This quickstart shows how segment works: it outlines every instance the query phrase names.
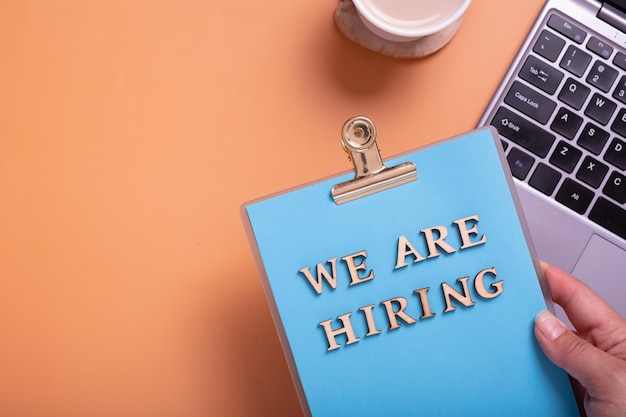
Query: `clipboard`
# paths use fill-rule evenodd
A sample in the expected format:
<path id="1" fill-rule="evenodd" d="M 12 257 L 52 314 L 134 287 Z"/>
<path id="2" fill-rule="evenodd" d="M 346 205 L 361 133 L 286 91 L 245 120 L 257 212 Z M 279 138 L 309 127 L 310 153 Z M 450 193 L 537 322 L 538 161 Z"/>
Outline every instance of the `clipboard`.
<path id="1" fill-rule="evenodd" d="M 495 130 L 489 126 L 382 161 L 376 142 L 377 130 L 370 119 L 360 116 L 348 120 L 342 129 L 342 146 L 354 164 L 354 173 L 340 174 L 243 204 L 241 214 L 283 349 L 305 416 L 404 416 L 579 416 L 567 374 L 545 358 L 533 335 L 534 316 L 541 310 L 552 308 L 527 233 L 508 165 Z"/>

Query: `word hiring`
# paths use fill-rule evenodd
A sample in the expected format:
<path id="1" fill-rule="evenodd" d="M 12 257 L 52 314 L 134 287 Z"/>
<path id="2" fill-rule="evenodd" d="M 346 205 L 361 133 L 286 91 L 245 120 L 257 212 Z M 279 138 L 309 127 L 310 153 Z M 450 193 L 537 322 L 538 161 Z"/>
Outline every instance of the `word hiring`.
<path id="1" fill-rule="evenodd" d="M 337 341 L 338 336 L 345 336 L 346 345 L 358 342 L 362 339 L 356 336 L 352 322 L 352 312 L 337 316 L 337 321 L 341 322 L 340 327 L 334 328 L 332 323 L 334 319 L 329 319 L 318 323 L 324 330 L 328 344 L 327 352 L 342 347 Z M 379 302 L 384 308 L 389 324 L 388 331 L 398 329 L 402 322 L 407 325 L 415 324 L 418 320 L 407 313 L 408 301 L 406 297 L 396 297 Z M 452 299 L 466 307 L 470 307 L 476 304 L 471 295 L 468 282 L 469 276 L 456 279 L 462 289 L 459 291 L 446 282 L 442 282 L 441 289 L 446 307 L 442 313 L 448 313 L 457 309 L 452 303 Z M 488 289 L 485 282 L 485 278 L 495 279 L 497 275 L 496 267 L 484 269 L 477 273 L 474 279 L 474 289 L 478 296 L 484 299 L 493 299 L 503 292 L 503 280 L 491 282 Z M 359 308 L 367 330 L 363 337 L 376 335 L 381 333 L 375 320 L 373 310 L 377 304 L 371 304 Z M 437 314 L 432 312 L 428 295 L 430 286 L 412 291 L 421 306 L 421 313 L 420 320 L 433 317 Z"/>
<path id="2" fill-rule="evenodd" d="M 408 267 L 407 258 L 412 258 L 414 264 L 440 256 L 440 251 L 451 253 L 487 243 L 486 235 L 480 236 L 477 228 L 478 214 L 453 221 L 456 231 L 460 238 L 460 247 L 456 248 L 447 242 L 448 230 L 444 225 L 421 229 L 429 254 L 425 257 L 418 252 L 413 244 L 404 236 L 398 237 L 395 269 Z M 343 335 L 347 338 L 346 345 L 361 341 L 355 334 L 351 320 L 352 313 L 347 313 L 336 317 L 342 326 L 333 329 L 332 323 L 335 319 L 330 319 L 317 323 L 324 329 L 328 342 L 328 351 L 342 347 L 336 340 L 336 336 Z M 350 278 L 349 287 L 375 279 L 375 273 L 366 266 L 367 251 L 363 251 L 342 257 L 347 267 Z M 317 280 L 308 266 L 299 270 L 318 294 L 322 293 L 324 279 L 333 290 L 337 288 L 336 257 L 325 262 L 331 266 L 330 273 L 322 263 L 317 264 Z M 389 331 L 400 327 L 399 320 L 407 324 L 413 324 L 418 321 L 405 311 L 408 305 L 407 298 L 397 297 L 379 303 L 384 307 L 389 323 Z M 457 280 L 461 287 L 460 292 L 445 282 L 441 284 L 441 288 L 446 307 L 444 313 L 451 312 L 457 308 L 451 303 L 454 300 L 468 307 L 475 304 L 471 297 L 468 284 L 469 276 Z M 487 268 L 479 272 L 474 279 L 474 289 L 481 298 L 488 299 L 497 297 L 503 290 L 502 281 L 494 282 L 489 286 L 494 290 L 488 290 L 484 282 L 486 275 L 497 277 L 496 268 Z M 362 314 L 367 328 L 366 337 L 381 333 L 375 322 L 373 310 L 376 305 L 372 304 L 358 309 Z M 421 305 L 421 319 L 435 316 L 431 309 L 427 292 L 431 289 L 427 287 L 413 291 Z"/>

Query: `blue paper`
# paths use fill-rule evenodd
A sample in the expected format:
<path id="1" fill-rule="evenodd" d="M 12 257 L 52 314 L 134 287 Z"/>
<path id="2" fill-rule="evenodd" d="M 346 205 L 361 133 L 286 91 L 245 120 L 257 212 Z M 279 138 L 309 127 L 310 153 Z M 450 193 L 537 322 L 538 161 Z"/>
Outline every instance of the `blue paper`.
<path id="1" fill-rule="evenodd" d="M 352 174 L 338 176 L 244 205 L 242 212 L 250 232 L 252 246 L 257 255 L 266 293 L 305 413 L 314 417 L 341 416 L 574 416 L 579 415 L 567 375 L 548 361 L 534 339 L 533 328 L 535 314 L 547 307 L 511 189 L 511 179 L 491 129 L 483 129 L 386 161 L 387 167 L 410 160 L 417 168 L 418 180 L 337 206 L 329 193 L 333 185 L 352 179 Z M 322 277 L 320 295 L 302 270 L 307 268 L 315 281 L 319 264 L 331 274 L 335 262 L 335 289 Z M 333 331 L 343 327 L 339 317 L 348 313 L 353 336 L 329 334 L 321 323 L 328 320 Z M 435 240 L 444 227 L 447 232 L 444 242 L 429 253 L 427 233 Z M 446 303 L 444 287 L 456 290 L 470 306 L 452 297 Z M 482 297 L 474 284 L 481 272 L 484 289 L 489 297 Z M 406 254 L 398 265 L 398 252 Z M 403 300 L 407 306 L 396 315 Z M 420 293 L 426 297 L 426 311 Z"/>

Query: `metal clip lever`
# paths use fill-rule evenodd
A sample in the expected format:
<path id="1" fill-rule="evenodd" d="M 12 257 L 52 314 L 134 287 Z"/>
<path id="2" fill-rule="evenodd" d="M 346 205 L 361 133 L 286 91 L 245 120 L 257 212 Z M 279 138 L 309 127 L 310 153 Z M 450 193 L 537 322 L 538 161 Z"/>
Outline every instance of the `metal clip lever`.
<path id="1" fill-rule="evenodd" d="M 336 204 L 341 204 L 384 190 L 416 180 L 417 174 L 415 165 L 411 162 L 407 162 L 388 168 L 383 163 L 376 140 L 376 128 L 371 120 L 363 116 L 359 116 L 349 119 L 342 127 L 342 145 L 355 167 L 355 178 L 349 181 L 335 185 L 331 190 L 331 194 Z"/>

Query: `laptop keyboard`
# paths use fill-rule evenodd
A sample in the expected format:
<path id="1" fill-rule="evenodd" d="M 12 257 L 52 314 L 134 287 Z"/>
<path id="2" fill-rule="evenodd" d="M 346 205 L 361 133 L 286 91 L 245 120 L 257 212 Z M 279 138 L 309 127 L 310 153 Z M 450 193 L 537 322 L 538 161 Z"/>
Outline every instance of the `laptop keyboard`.
<path id="1" fill-rule="evenodd" d="M 545 21 L 510 86 L 490 123 L 499 131 L 511 170 L 514 177 L 626 240 L 626 107 L 626 54 L 618 51 L 607 41 L 578 23 L 552 12 Z"/>

